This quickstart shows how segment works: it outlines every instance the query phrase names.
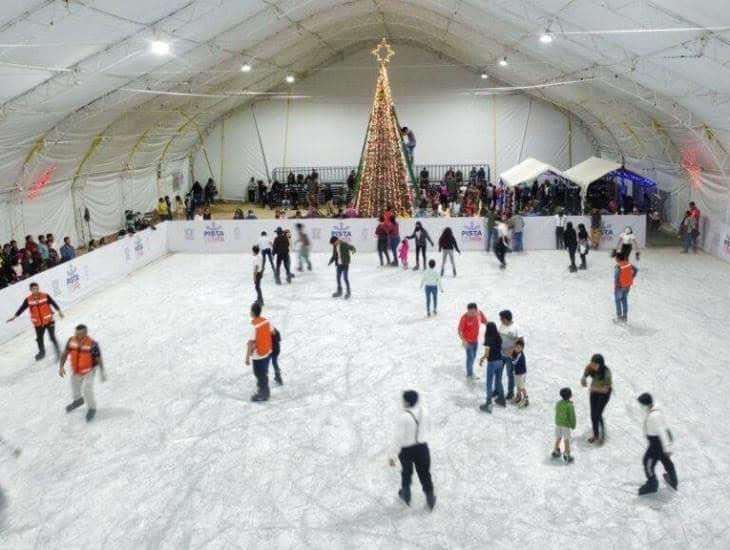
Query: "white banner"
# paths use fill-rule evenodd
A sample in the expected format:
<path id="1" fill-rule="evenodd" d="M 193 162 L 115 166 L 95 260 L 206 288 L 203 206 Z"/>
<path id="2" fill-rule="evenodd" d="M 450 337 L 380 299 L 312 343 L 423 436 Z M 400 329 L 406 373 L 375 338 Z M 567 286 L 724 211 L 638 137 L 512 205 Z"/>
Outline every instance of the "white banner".
<path id="1" fill-rule="evenodd" d="M 15 284 L 0 291 L 0 344 L 8 341 L 31 327 L 30 319 L 27 312 L 20 318 L 11 323 L 3 322 L 15 314 L 17 309 L 28 295 L 30 282 L 37 282 L 42 290 L 52 296 L 63 310 L 82 300 L 94 292 L 101 290 L 132 272 L 167 254 L 167 230 L 169 224 L 164 223 L 157 226 L 156 230 L 146 230 L 121 239 Z"/>

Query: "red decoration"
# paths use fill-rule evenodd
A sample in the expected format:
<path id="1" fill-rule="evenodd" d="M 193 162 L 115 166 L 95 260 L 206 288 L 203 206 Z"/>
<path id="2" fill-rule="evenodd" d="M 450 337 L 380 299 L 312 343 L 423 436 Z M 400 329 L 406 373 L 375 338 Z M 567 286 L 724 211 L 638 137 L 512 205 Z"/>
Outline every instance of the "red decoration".
<path id="1" fill-rule="evenodd" d="M 702 167 L 699 162 L 697 157 L 698 157 L 696 150 L 692 149 L 684 149 L 683 154 L 682 165 L 688 175 L 689 182 L 692 187 L 698 188 L 702 186 Z"/>
<path id="2" fill-rule="evenodd" d="M 43 189 L 51 182 L 57 168 L 57 164 L 53 164 L 53 165 L 45 169 L 40 175 L 35 183 L 28 192 L 27 198 L 32 201 L 38 197 Z"/>

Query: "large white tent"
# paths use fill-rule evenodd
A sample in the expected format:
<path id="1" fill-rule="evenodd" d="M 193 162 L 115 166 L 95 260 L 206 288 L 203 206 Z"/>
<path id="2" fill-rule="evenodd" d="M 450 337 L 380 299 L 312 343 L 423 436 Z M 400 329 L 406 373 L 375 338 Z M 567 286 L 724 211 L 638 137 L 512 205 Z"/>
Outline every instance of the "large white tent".
<path id="1" fill-rule="evenodd" d="M 527 158 L 522 162 L 500 174 L 499 178 L 507 187 L 514 187 L 526 182 L 530 183 L 543 174 L 550 173 L 565 178 L 565 174 L 551 165 L 533 158 Z"/>
<path id="2" fill-rule="evenodd" d="M 604 159 L 595 157 L 590 158 L 567 170 L 564 174 L 567 178 L 581 186 L 585 190 L 592 183 L 598 180 L 604 176 L 612 172 L 621 168 L 621 164 L 615 162 L 608 159 Z"/>
<path id="3" fill-rule="evenodd" d="M 0 69 L 3 73 L 0 157 L 0 234 L 3 238 L 41 230 L 77 234 L 82 226 L 81 210 L 88 207 L 95 234 L 118 228 L 125 208 L 149 209 L 160 192 L 172 192 L 172 177 L 187 179 L 190 161 L 217 120 L 262 94 L 283 89 L 283 77 L 290 72 L 301 82 L 306 76 L 372 44 L 382 36 L 435 53 L 447 64 L 458 64 L 476 75 L 472 94 L 494 95 L 519 91 L 556 105 L 588 132 L 598 156 L 611 158 L 673 190 L 679 211 L 691 195 L 714 225 L 728 222 L 730 85 L 730 14 L 723 3 L 712 0 L 616 3 L 591 0 L 497 0 L 486 2 L 470 0 L 155 0 L 5 0 L 0 6 Z M 170 55 L 152 55 L 149 47 L 152 40 L 166 41 L 171 47 Z M 28 200 L 28 192 L 48 178 L 51 182 L 35 200 Z M 538 40 L 547 28 L 554 40 L 549 45 Z M 486 83 L 478 78 L 483 70 L 492 77 Z M 251 64 L 251 72 L 240 71 L 243 63 Z"/>

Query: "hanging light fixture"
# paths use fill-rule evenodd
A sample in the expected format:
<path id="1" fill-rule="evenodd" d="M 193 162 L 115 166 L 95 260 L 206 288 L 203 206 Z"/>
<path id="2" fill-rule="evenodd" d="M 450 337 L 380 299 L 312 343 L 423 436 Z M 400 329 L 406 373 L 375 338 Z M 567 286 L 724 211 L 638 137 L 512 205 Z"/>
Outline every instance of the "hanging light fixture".
<path id="1" fill-rule="evenodd" d="M 248 63 L 244 63 L 241 67 L 241 71 L 245 73 L 251 72 L 252 68 L 250 64 Z"/>
<path id="2" fill-rule="evenodd" d="M 295 76 L 291 74 L 288 74 L 285 79 L 288 84 L 293 84 L 295 81 Z"/>
<path id="3" fill-rule="evenodd" d="M 162 56 L 168 55 L 170 52 L 170 45 L 168 42 L 161 40 L 155 40 L 150 43 L 150 52 L 155 55 Z"/>
<path id="4" fill-rule="evenodd" d="M 503 58 L 499 60 L 499 65 L 503 67 L 509 66 L 508 65 L 507 57 L 505 55 Z"/>
<path id="5" fill-rule="evenodd" d="M 544 43 L 545 44 L 549 44 L 553 42 L 553 36 L 550 31 L 549 29 L 546 29 L 540 37 L 540 42 Z"/>
<path id="6" fill-rule="evenodd" d="M 486 71 L 482 71 L 481 75 L 480 75 L 482 80 L 486 80 L 488 79 L 488 75 Z"/>

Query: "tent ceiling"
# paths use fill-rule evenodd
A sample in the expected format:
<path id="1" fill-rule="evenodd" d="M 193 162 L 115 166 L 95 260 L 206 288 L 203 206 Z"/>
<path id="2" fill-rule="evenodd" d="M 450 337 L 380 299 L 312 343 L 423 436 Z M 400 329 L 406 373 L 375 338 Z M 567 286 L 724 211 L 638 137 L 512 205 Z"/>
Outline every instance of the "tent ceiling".
<path id="1" fill-rule="evenodd" d="M 665 170 L 679 170 L 687 148 L 708 170 L 728 170 L 725 144 L 730 143 L 730 30 L 730 12 L 713 0 L 665 0 L 660 3 L 643 0 L 173 0 L 4 0 L 0 6 L 0 71 L 5 85 L 0 88 L 0 169 L 4 188 L 27 184 L 49 163 L 58 162 L 57 180 L 148 166 L 189 154 L 207 127 L 226 113 L 253 98 L 245 93 L 282 89 L 283 76 L 291 70 L 301 77 L 383 37 L 418 45 L 475 70 L 474 90 L 484 85 L 477 75 L 484 68 L 497 80 L 513 86 L 537 86 L 526 91 L 547 100 L 574 114 L 590 131 L 605 154 L 647 161 Z M 703 30 L 653 33 L 595 33 L 609 29 L 711 27 Z M 157 36 L 171 42 L 173 55 L 158 58 L 148 52 L 148 43 Z M 555 42 L 546 46 L 537 39 L 547 26 L 555 33 Z M 251 61 L 255 70 L 246 74 L 239 71 L 241 63 Z M 499 67 L 495 61 L 507 55 L 509 67 Z"/>

